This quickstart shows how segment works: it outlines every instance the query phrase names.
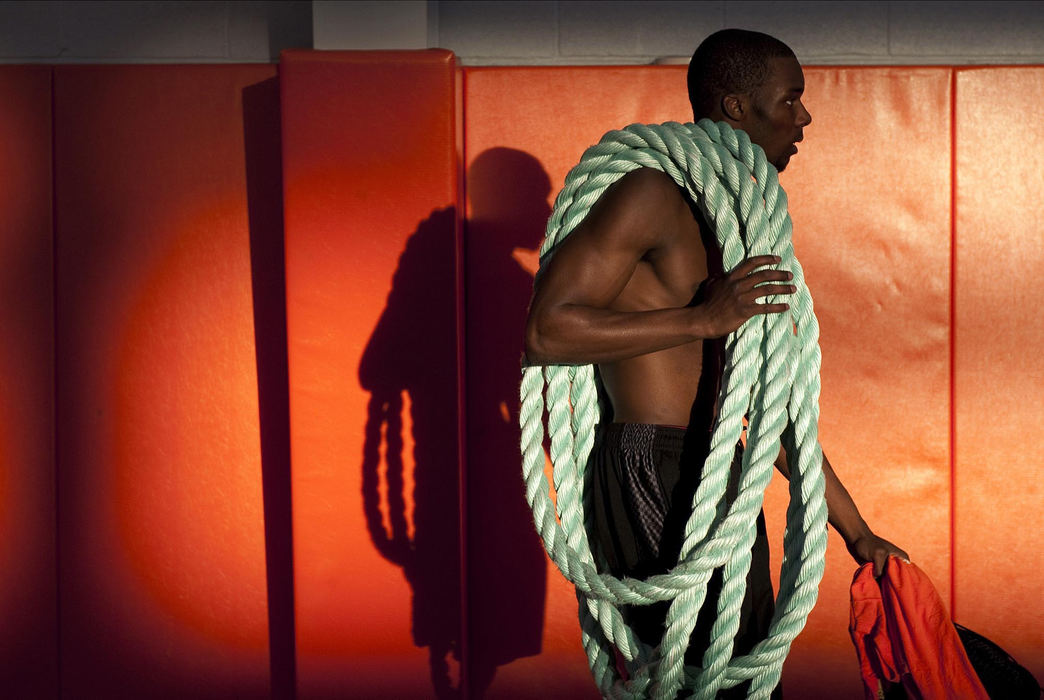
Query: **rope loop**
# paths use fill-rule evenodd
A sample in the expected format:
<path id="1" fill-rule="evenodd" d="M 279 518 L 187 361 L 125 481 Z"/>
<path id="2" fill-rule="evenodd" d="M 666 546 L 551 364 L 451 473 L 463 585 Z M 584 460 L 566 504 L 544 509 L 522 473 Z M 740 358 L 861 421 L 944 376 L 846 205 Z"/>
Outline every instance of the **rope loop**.
<path id="1" fill-rule="evenodd" d="M 821 451 L 817 439 L 820 354 L 817 323 L 801 267 L 794 256 L 786 196 L 761 148 L 727 124 L 703 120 L 696 124 L 633 125 L 609 133 L 586 151 L 558 194 L 540 251 L 542 266 L 553 250 L 582 221 L 607 188 L 625 174 L 643 166 L 663 171 L 687 192 L 713 226 L 727 271 L 752 255 L 774 254 L 791 273 L 797 292 L 789 298 L 790 313 L 755 316 L 727 338 L 719 410 L 700 484 L 694 496 L 678 563 L 669 572 L 642 580 L 600 573 L 587 537 L 591 516 L 584 504 L 585 471 L 600 413 L 592 366 L 525 367 L 521 384 L 521 444 L 526 497 L 549 557 L 577 590 L 582 639 L 592 674 L 605 698 L 673 698 L 682 688 L 701 698 L 713 698 L 718 691 L 750 679 L 750 697 L 768 698 L 779 679 L 782 663 L 815 602 L 823 572 L 827 522 Z M 747 655 L 732 657 L 755 534 L 755 523 L 781 442 L 786 446 L 791 476 L 780 590 L 768 636 Z M 663 639 L 655 649 L 643 644 L 621 618 L 620 605 L 644 605 L 670 600 Z M 683 664 L 688 641 L 700 614 L 714 614 L 712 641 L 699 668 Z M 728 504 L 725 494 L 733 453 L 747 416 L 749 430 L 737 498 Z M 723 584 L 716 610 L 702 610 L 710 575 L 723 567 Z M 554 499 L 544 472 L 544 433 L 550 438 Z M 617 672 L 614 651 L 627 662 L 627 680 Z"/>

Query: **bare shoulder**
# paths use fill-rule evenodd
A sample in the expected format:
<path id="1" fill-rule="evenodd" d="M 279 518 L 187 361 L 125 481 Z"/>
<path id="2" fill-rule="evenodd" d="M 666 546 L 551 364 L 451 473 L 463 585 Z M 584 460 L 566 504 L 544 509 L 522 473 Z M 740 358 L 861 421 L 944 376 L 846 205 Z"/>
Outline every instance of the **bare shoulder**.
<path id="1" fill-rule="evenodd" d="M 596 235 L 602 244 L 617 245 L 631 249 L 638 248 L 651 249 L 658 248 L 675 235 L 680 222 L 691 220 L 691 213 L 686 199 L 680 187 L 664 171 L 643 167 L 626 174 L 608 188 L 576 231 L 579 241 Z"/>
<path id="2" fill-rule="evenodd" d="M 676 198 L 679 194 L 678 186 L 668 174 L 660 170 L 649 167 L 640 167 L 623 176 L 615 185 L 620 188 L 621 193 L 629 193 L 636 196 L 659 197 L 665 200 Z"/>
<path id="3" fill-rule="evenodd" d="M 625 175 L 608 189 L 602 201 L 608 207 L 625 207 L 630 211 L 646 220 L 656 220 L 667 216 L 671 218 L 688 209 L 687 203 L 680 187 L 664 172 L 653 168 L 641 167 Z"/>
<path id="4" fill-rule="evenodd" d="M 563 303 L 579 304 L 605 309 L 627 286 L 639 265 L 651 259 L 669 256 L 669 251 L 676 249 L 682 217 L 691 218 L 684 195 L 670 177 L 657 170 L 641 168 L 625 175 L 610 186 L 595 204 L 582 222 L 557 247 L 536 278 L 531 313 L 536 314 Z"/>

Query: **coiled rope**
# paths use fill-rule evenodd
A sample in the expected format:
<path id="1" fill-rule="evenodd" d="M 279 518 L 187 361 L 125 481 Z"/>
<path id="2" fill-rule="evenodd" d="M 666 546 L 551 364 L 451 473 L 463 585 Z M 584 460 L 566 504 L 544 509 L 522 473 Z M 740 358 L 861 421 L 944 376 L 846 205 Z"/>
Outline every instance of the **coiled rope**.
<path id="1" fill-rule="evenodd" d="M 541 262 L 579 224 L 608 186 L 639 166 L 660 169 L 686 190 L 714 227 L 726 271 L 750 256 L 771 254 L 781 257 L 780 267 L 791 271 L 797 292 L 789 298 L 790 313 L 756 315 L 728 337 L 719 409 L 701 482 L 695 494 L 678 563 L 667 573 L 642 580 L 599 573 L 585 527 L 592 516 L 584 501 L 585 468 L 600 413 L 592 366 L 558 365 L 523 369 L 520 422 L 526 496 L 548 555 L 577 590 L 583 643 L 593 675 L 603 697 L 673 699 L 682 688 L 699 698 L 713 698 L 718 691 L 750 679 L 749 697 L 768 698 L 778 682 L 785 657 L 815 603 L 824 565 L 827 517 L 821 451 L 817 439 L 820 354 L 817 323 L 801 268 L 794 256 L 786 200 L 775 170 L 745 133 L 703 119 L 697 124 L 632 125 L 609 133 L 584 153 L 556 200 L 541 250 Z M 781 443 L 786 449 L 791 474 L 780 588 L 768 636 L 746 656 L 732 657 L 756 530 L 755 524 Z M 700 667 L 685 667 L 684 659 L 688 641 L 702 607 L 711 573 L 721 566 L 724 576 L 709 645 Z M 655 649 L 643 644 L 622 620 L 619 605 L 644 605 L 671 600 L 663 640 Z M 726 484 L 745 415 L 749 424 L 738 495 L 730 505 L 725 497 Z M 545 392 L 555 499 L 550 493 L 543 452 Z M 626 660 L 627 680 L 616 669 L 614 648 Z"/>

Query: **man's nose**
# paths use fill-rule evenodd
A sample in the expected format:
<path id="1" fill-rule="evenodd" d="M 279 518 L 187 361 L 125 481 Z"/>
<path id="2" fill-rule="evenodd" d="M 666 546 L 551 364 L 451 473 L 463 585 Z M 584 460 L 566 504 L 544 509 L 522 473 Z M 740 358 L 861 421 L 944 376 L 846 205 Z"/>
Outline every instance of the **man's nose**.
<path id="1" fill-rule="evenodd" d="M 812 118 L 810 113 L 807 109 L 803 104 L 799 102 L 800 110 L 798 114 L 798 125 L 802 127 L 808 126 L 812 122 Z"/>

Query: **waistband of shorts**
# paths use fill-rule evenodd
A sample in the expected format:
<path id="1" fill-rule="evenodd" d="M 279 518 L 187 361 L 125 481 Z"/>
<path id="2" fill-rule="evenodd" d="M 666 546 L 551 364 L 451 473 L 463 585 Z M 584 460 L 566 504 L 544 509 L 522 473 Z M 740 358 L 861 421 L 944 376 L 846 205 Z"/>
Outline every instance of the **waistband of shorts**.
<path id="1" fill-rule="evenodd" d="M 598 425 L 598 433 L 602 439 L 617 445 L 622 444 L 625 440 L 632 439 L 641 431 L 652 430 L 652 436 L 650 445 L 653 449 L 674 450 L 682 450 L 688 429 L 683 427 L 667 425 L 636 423 L 610 423 Z"/>

